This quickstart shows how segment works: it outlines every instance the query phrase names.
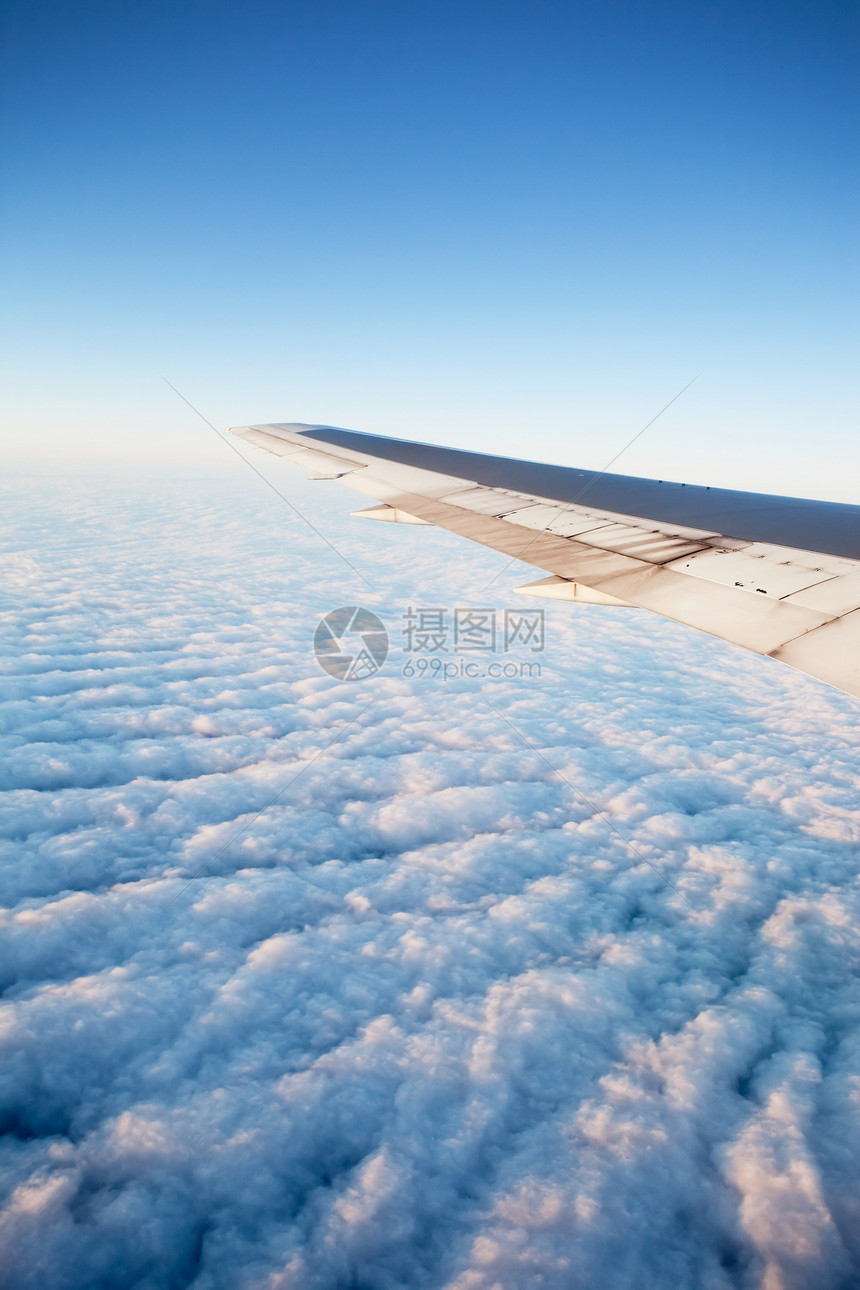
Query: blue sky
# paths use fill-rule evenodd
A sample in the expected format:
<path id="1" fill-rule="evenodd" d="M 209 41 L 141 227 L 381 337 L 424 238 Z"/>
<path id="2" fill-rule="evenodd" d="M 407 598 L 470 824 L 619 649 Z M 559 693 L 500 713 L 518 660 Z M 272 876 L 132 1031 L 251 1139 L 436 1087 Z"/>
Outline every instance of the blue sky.
<path id="1" fill-rule="evenodd" d="M 159 379 L 163 373 L 220 425 L 279 419 L 314 421 L 598 468 L 695 374 L 697 383 L 618 465 L 628 472 L 855 500 L 860 466 L 856 429 L 856 10 L 847 4 L 439 3 L 143 4 L 11 3 L 6 7 L 7 245 L 9 454 L 26 468 L 38 457 L 60 470 L 148 464 L 164 472 L 236 468 Z"/>

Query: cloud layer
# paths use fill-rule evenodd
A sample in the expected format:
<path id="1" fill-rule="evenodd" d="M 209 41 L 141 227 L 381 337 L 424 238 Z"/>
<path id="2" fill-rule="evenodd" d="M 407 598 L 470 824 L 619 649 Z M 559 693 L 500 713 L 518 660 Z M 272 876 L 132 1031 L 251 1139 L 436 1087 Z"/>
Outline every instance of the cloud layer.
<path id="1" fill-rule="evenodd" d="M 484 588 L 499 559 L 432 532 L 344 523 L 342 494 L 293 490 L 375 584 L 363 589 L 308 529 L 248 485 L 61 490 L 45 480 L 9 491 L 4 517 L 12 594 L 7 607 L 2 823 L 2 1258 L 9 1287 L 306 1290 L 419 1286 L 451 1290 L 656 1290 L 665 1287 L 845 1290 L 860 1281 L 860 1030 L 857 1007 L 860 726 L 855 702 L 787 669 L 637 612 L 550 605 L 540 680 L 408 681 L 398 673 L 397 618 L 406 604 L 504 604 L 507 591 Z M 349 686 L 327 678 L 309 652 L 319 614 L 359 598 L 391 624 L 394 649 L 380 676 Z"/>

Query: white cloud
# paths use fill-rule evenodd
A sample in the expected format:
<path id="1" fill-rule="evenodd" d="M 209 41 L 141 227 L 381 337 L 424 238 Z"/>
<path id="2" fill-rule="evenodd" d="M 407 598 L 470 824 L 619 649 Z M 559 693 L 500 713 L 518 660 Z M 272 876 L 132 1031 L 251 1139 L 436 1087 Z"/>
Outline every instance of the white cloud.
<path id="1" fill-rule="evenodd" d="M 11 493 L 5 512 L 18 596 L 6 614 L 9 701 L 4 708 L 2 1077 L 1 1228 L 10 1287 L 303 1288 L 420 1286 L 458 1289 L 846 1287 L 859 1279 L 860 1032 L 853 992 L 860 955 L 856 858 L 860 735 L 854 701 L 778 666 L 642 614 L 550 605 L 541 680 L 408 682 L 398 675 L 398 615 L 405 604 L 483 604 L 496 557 L 423 530 L 394 533 L 410 566 L 390 571 L 391 534 L 342 522 L 342 498 L 316 493 L 328 532 L 368 569 L 377 590 L 359 592 L 314 535 L 250 491 L 226 497 L 202 483 L 173 494 L 47 494 L 48 518 Z M 389 621 L 395 646 L 384 674 L 353 687 L 328 680 L 308 652 L 317 614 L 359 598 Z"/>

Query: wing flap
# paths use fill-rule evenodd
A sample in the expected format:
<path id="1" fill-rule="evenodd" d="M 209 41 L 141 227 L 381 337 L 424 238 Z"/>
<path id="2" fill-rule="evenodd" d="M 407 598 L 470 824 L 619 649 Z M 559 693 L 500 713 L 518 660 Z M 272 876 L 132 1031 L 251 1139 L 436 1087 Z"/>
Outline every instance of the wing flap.
<path id="1" fill-rule="evenodd" d="M 284 425 L 240 427 L 231 432 L 299 464 L 341 476 L 348 485 L 394 512 L 447 530 L 529 564 L 581 589 L 551 593 L 581 601 L 592 591 L 596 602 L 642 607 L 762 654 L 769 654 L 860 697 L 860 508 L 691 487 L 678 523 L 678 485 L 579 472 L 388 440 L 331 428 Z M 589 505 L 588 489 L 631 505 L 640 497 L 647 500 L 647 515 Z M 520 465 L 523 479 L 540 478 L 542 494 L 497 484 Z M 785 516 L 797 516 L 797 547 L 760 540 L 763 535 L 793 531 Z M 803 534 L 822 536 L 826 551 L 809 550 Z M 716 516 L 732 516 L 732 527 L 721 533 L 711 525 Z M 568 501 L 572 476 L 585 481 Z M 826 538 L 831 514 L 836 535 L 832 543 Z M 666 516 L 659 518 L 660 498 L 665 498 Z M 557 477 L 559 498 L 548 496 Z M 852 538 L 855 511 L 857 541 Z"/>
<path id="2" fill-rule="evenodd" d="M 833 620 L 818 629 L 796 639 L 773 651 L 773 656 L 798 669 L 856 696 L 860 696 L 860 610 L 855 610 L 848 614 Z"/>

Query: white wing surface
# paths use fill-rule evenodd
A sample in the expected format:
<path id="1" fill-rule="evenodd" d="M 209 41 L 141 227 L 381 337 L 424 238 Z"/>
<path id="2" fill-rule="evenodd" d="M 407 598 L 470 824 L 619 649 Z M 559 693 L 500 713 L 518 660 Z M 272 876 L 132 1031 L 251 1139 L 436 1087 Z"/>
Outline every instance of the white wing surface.
<path id="1" fill-rule="evenodd" d="M 271 424 L 234 428 L 231 433 L 310 470 L 318 478 L 337 478 L 379 504 L 355 513 L 372 519 L 433 524 L 523 561 L 550 575 L 517 590 L 558 598 L 646 608 L 762 654 L 770 655 L 860 698 L 860 506 L 749 493 L 538 464 L 363 434 L 326 426 Z"/>

